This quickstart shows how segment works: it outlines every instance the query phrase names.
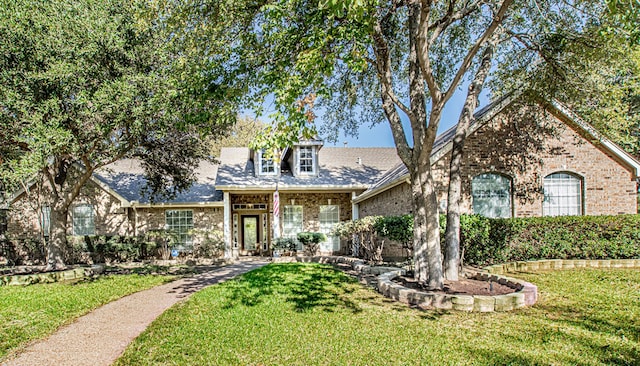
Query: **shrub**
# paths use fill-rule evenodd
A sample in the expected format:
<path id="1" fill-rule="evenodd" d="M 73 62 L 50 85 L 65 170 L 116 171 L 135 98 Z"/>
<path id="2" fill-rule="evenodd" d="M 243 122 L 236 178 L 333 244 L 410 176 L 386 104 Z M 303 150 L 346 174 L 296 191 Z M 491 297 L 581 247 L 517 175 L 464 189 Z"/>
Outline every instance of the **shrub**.
<path id="1" fill-rule="evenodd" d="M 193 256 L 199 258 L 217 258 L 222 256 L 224 251 L 224 236 L 222 231 L 218 230 L 195 230 L 195 229 L 190 232 L 198 239 L 194 240 L 193 251 Z"/>
<path id="2" fill-rule="evenodd" d="M 41 265 L 46 263 L 46 253 L 45 248 L 41 240 L 29 238 L 5 237 L 0 242 L 0 257 L 4 258 L 8 265 Z"/>
<path id="3" fill-rule="evenodd" d="M 377 221 L 381 219 L 381 216 L 368 216 L 357 220 L 341 223 L 335 227 L 332 234 L 340 236 L 348 240 L 352 247 L 352 251 L 356 256 L 360 257 L 369 262 L 378 263 L 382 261 L 382 255 L 384 244 L 384 240 L 379 240 L 378 235 L 374 227 Z"/>
<path id="4" fill-rule="evenodd" d="M 413 247 L 413 215 L 407 214 L 408 215 L 394 216 L 381 216 L 376 219 L 373 225 L 374 229 L 378 235 L 378 236 L 401 243 L 402 247 L 405 252 L 408 259 L 412 259 Z"/>
<path id="5" fill-rule="evenodd" d="M 318 251 L 319 247 L 319 243 L 326 240 L 326 236 L 322 233 L 316 232 L 301 232 L 297 234 L 298 241 L 304 246 L 304 250 L 306 255 L 316 255 Z"/>
<path id="6" fill-rule="evenodd" d="M 274 249 L 276 249 L 280 251 L 288 251 L 295 252 L 297 249 L 297 244 L 295 240 L 291 238 L 285 237 L 280 237 L 275 239 L 274 244 Z"/>
<path id="7" fill-rule="evenodd" d="M 515 261 L 549 259 L 619 259 L 640 257 L 640 215 L 598 216 L 576 216 L 499 219 L 490 219 L 474 215 L 461 215 L 461 241 L 466 262 L 475 265 L 485 265 Z"/>

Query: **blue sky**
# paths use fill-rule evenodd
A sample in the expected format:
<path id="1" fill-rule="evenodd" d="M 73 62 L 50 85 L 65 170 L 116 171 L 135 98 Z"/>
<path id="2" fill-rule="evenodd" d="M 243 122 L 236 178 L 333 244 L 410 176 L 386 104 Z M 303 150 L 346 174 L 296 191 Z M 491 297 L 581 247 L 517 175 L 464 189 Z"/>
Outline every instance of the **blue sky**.
<path id="1" fill-rule="evenodd" d="M 340 137 L 335 144 L 325 141 L 325 146 L 344 146 L 345 141 L 349 147 L 395 147 L 389 123 L 384 120 L 371 127 L 368 123 L 364 123 L 360 126 L 357 137 L 345 136 L 344 132 L 340 132 Z M 468 82 L 459 87 L 447 104 L 443 112 L 443 116 L 439 128 L 439 134 L 456 124 L 465 99 L 468 86 Z M 487 88 L 480 95 L 479 108 L 489 103 L 489 98 Z M 267 98 L 265 105 L 265 111 L 269 111 L 272 106 L 271 103 L 273 102 L 271 98 Z M 244 110 L 240 113 L 255 118 L 255 114 L 250 110 Z M 269 121 L 268 112 L 257 118 L 265 122 Z M 406 130 L 409 130 L 408 123 L 403 113 L 400 113 L 406 126 Z"/>
<path id="2" fill-rule="evenodd" d="M 344 142 L 347 142 L 347 146 L 352 147 L 395 147 L 389 123 L 385 120 L 372 127 L 367 124 L 361 126 L 357 137 L 346 137 L 342 132 L 337 144 L 332 144 L 325 142 L 325 146 L 343 146 Z M 463 85 L 454 95 L 448 103 L 443 113 L 439 128 L 439 134 L 456 124 L 466 96 L 467 85 Z M 486 91 L 481 94 L 479 106 L 482 107 L 490 102 Z"/>

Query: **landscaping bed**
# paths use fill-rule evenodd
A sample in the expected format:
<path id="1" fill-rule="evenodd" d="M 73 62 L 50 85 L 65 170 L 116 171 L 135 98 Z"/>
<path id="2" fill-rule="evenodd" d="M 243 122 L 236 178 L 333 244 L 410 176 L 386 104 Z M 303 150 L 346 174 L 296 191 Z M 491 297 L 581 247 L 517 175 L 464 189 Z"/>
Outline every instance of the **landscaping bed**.
<path id="1" fill-rule="evenodd" d="M 469 278 L 462 278 L 458 281 L 445 281 L 444 289 L 440 291 L 438 290 L 429 290 L 429 292 L 441 294 L 458 295 L 474 295 L 489 296 L 510 294 L 516 292 L 517 290 L 497 282 L 480 280 Z M 425 287 L 417 282 L 412 276 L 397 276 L 392 281 L 408 288 L 421 291 L 426 291 Z"/>
<path id="2" fill-rule="evenodd" d="M 541 296 L 537 304 L 515 312 L 475 313 L 440 310 L 417 310 L 390 300 L 326 264 L 304 263 L 276 263 L 246 274 L 236 280 L 213 286 L 195 294 L 186 302 L 167 311 L 130 345 L 116 365 L 152 365 L 161 364 L 184 365 L 206 364 L 229 365 L 247 364 L 292 365 L 425 365 L 436 364 L 469 365 L 513 364 L 522 365 L 631 365 L 640 363 L 640 271 L 633 269 L 595 269 L 589 268 L 539 273 L 521 273 L 522 279 L 539 284 Z"/>

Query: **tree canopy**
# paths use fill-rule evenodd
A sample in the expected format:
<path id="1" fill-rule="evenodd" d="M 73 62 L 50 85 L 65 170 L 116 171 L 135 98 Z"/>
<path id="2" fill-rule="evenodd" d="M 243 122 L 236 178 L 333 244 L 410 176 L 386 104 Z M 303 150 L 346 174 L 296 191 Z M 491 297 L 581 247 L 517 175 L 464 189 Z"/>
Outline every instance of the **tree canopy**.
<path id="1" fill-rule="evenodd" d="M 528 75 L 546 61 L 537 45 L 547 48 L 555 48 L 570 36 L 580 37 L 589 25 L 601 19 L 608 5 L 603 1 L 571 1 L 541 0 L 532 1 L 490 0 L 409 1 L 399 0 L 294 0 L 229 2 L 184 0 L 160 2 L 170 24 L 183 38 L 214 46 L 198 50 L 204 60 L 217 60 L 208 77 L 215 82 L 233 79 L 234 91 L 244 92 L 246 104 L 258 106 L 271 97 L 275 108 L 274 125 L 262 137 L 257 145 L 287 144 L 299 137 L 315 133 L 317 116 L 321 116 L 324 129 L 354 132 L 360 124 L 386 120 L 390 124 L 398 154 L 410 172 L 413 200 L 416 277 L 430 288 L 442 287 L 442 277 L 437 214 L 438 210 L 429 160 L 444 106 L 465 81 L 473 79 L 490 47 L 489 79 L 509 73 Z M 231 29 L 232 38 L 224 32 L 225 27 Z M 407 128 L 402 122 L 403 117 L 409 121 Z M 468 98 L 474 99 L 475 93 L 468 93 Z"/>
<path id="2" fill-rule="evenodd" d="M 201 158 L 208 155 L 202 143 L 202 136 L 226 127 L 226 123 L 235 119 L 235 109 L 211 99 L 201 103 L 201 99 L 194 99 L 194 86 L 184 84 L 182 75 L 173 72 L 176 56 L 171 52 L 156 23 L 137 17 L 146 7 L 145 1 L 111 0 L 72 1 L 0 0 L 0 77 L 0 137 L 3 143 L 0 176 L 7 191 L 15 190 L 18 182 L 27 182 L 40 177 L 46 181 L 51 193 L 45 200 L 51 207 L 52 240 L 49 245 L 49 266 L 63 266 L 60 249 L 64 241 L 68 208 L 95 170 L 124 157 L 140 157 L 149 178 L 148 190 L 149 196 L 172 195 L 189 186 L 194 179 L 193 170 Z"/>

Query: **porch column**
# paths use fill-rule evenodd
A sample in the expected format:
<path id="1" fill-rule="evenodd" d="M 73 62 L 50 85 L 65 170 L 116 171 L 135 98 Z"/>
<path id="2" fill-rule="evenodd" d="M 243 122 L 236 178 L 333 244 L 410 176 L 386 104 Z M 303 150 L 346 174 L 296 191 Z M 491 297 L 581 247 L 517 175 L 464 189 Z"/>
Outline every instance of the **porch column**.
<path id="1" fill-rule="evenodd" d="M 232 245 L 231 226 L 231 211 L 230 192 L 224 192 L 223 195 L 224 210 L 223 213 L 223 222 L 224 244 L 224 258 L 228 259 L 232 258 L 232 253 L 231 249 Z"/>
<path id="2" fill-rule="evenodd" d="M 356 192 L 352 192 L 352 220 L 356 220 L 359 219 L 359 208 L 358 204 L 354 202 L 357 196 Z"/>

